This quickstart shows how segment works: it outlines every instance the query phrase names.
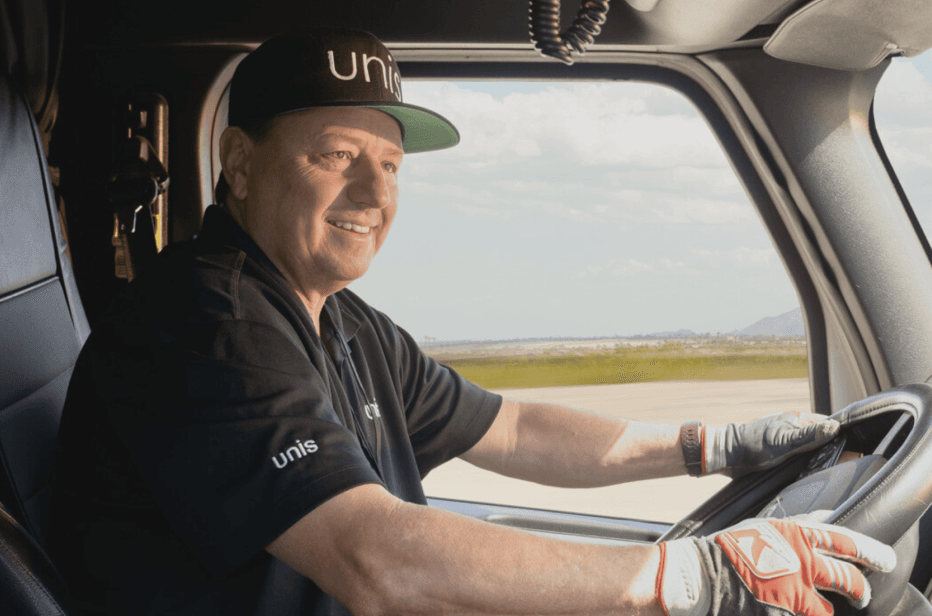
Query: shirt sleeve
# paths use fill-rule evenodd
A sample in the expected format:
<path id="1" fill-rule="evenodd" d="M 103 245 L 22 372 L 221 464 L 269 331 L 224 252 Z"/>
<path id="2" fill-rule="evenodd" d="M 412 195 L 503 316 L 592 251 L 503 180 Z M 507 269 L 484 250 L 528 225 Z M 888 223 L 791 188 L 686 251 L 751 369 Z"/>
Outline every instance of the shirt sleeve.
<path id="1" fill-rule="evenodd" d="M 421 477 L 437 466 L 466 452 L 481 440 L 492 424 L 502 404 L 502 396 L 487 391 L 468 381 L 451 368 L 425 355 L 407 332 L 398 327 L 405 404 L 408 429 Z"/>
<path id="2" fill-rule="evenodd" d="M 317 370 L 304 352 L 281 331 L 260 323 L 231 320 L 202 326 L 193 340 L 183 344 L 139 345 L 120 355 L 120 363 L 106 367 L 112 378 L 121 379 L 116 400 L 108 401 L 113 425 L 170 524 L 213 572 L 219 575 L 246 561 L 319 504 L 354 486 L 381 481 L 368 462 L 354 433 L 343 425 L 333 407 L 326 371 Z"/>

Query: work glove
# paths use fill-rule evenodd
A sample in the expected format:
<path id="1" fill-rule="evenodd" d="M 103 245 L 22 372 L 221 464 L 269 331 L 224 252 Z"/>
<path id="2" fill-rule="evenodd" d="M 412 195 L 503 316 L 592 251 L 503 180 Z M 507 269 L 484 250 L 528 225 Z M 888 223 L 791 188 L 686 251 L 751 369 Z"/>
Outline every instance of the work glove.
<path id="1" fill-rule="evenodd" d="M 820 415 L 807 413 L 800 415 L 785 413 L 768 416 L 746 424 L 730 424 L 724 427 L 698 426 L 702 461 L 701 475 L 721 473 L 734 478 L 753 471 L 775 466 L 793 454 L 812 450 L 826 443 L 836 436 L 840 426 L 838 422 Z"/>
<path id="2" fill-rule="evenodd" d="M 661 558 L 656 587 L 658 599 L 667 616 L 791 616 L 833 616 L 833 606 L 819 591 L 824 590 L 844 595 L 857 610 L 865 607 L 871 599 L 870 585 L 855 564 L 886 573 L 894 568 L 896 559 L 893 549 L 873 539 L 844 528 L 797 518 L 781 520 L 750 519 L 711 537 L 682 539 L 660 544 Z"/>

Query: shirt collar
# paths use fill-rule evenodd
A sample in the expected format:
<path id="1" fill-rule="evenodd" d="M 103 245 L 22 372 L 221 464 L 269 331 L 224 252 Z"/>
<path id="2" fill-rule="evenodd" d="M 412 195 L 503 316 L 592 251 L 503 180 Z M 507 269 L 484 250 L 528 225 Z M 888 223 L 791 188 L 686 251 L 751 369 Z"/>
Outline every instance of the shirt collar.
<path id="1" fill-rule="evenodd" d="M 224 206 L 212 205 L 207 208 L 198 241 L 209 244 L 226 245 L 243 251 L 246 255 L 272 272 L 291 288 L 286 279 L 279 269 L 229 213 Z M 324 308 L 333 327 L 340 333 L 347 342 L 353 339 L 360 328 L 360 321 L 352 314 L 344 310 L 339 299 L 340 291 L 325 300 Z"/>
<path id="2" fill-rule="evenodd" d="M 339 298 L 340 292 L 330 296 L 325 301 L 324 310 L 327 311 L 328 316 L 333 327 L 342 334 L 343 338 L 348 342 L 354 338 L 360 327 L 360 321 L 351 313 L 343 309 Z"/>
<path id="3" fill-rule="evenodd" d="M 235 219 L 231 216 L 226 208 L 218 205 L 211 205 L 206 209 L 201 230 L 196 241 L 209 246 L 229 246 L 242 251 L 249 257 L 272 272 L 278 277 L 287 282 L 283 274 L 246 231 L 242 229 Z"/>

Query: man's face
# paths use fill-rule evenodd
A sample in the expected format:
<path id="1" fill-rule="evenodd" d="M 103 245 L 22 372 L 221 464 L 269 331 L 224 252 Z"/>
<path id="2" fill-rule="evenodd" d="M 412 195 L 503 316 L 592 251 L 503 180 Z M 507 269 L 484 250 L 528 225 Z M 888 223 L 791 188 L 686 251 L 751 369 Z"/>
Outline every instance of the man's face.
<path id="1" fill-rule="evenodd" d="M 243 223 L 250 235 L 283 272 L 299 293 L 328 295 L 363 275 L 385 239 L 397 209 L 398 171 L 403 156 L 400 127 L 392 117 L 378 110 L 360 107 L 334 107 L 295 112 L 277 118 L 266 136 L 253 145 L 250 155 Z"/>

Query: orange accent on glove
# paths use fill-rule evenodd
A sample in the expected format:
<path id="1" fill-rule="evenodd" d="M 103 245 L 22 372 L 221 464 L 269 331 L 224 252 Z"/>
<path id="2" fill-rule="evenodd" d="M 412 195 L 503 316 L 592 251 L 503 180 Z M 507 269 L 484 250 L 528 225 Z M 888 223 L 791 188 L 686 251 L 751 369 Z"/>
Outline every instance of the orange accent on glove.
<path id="1" fill-rule="evenodd" d="M 842 528 L 819 523 L 784 520 L 752 520 L 716 535 L 714 540 L 719 545 L 739 576 L 758 601 L 788 610 L 792 613 L 810 616 L 832 616 L 833 607 L 818 590 L 826 590 L 845 595 L 857 609 L 865 607 L 870 599 L 870 586 L 854 563 L 882 571 L 891 571 L 896 561 L 892 548 L 867 537 Z"/>

